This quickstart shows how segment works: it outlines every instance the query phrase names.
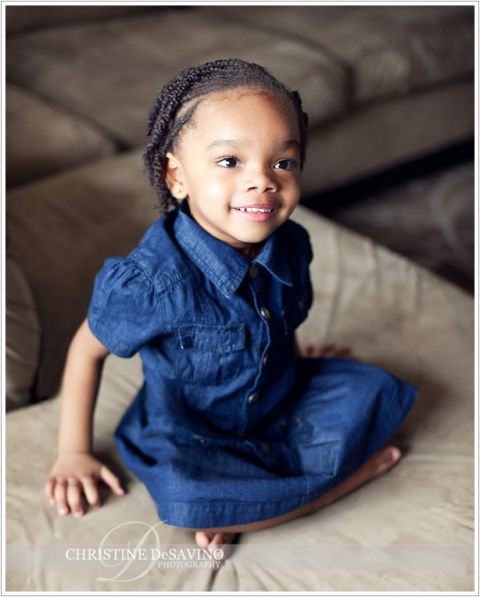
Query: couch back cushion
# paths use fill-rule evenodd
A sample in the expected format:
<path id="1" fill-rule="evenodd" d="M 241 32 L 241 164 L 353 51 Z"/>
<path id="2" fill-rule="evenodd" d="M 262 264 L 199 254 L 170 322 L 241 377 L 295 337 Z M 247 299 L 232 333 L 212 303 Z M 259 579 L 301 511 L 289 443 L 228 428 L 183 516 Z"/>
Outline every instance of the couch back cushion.
<path id="1" fill-rule="evenodd" d="M 139 240 L 144 231 L 159 215 L 153 208 L 155 197 L 142 170 L 141 150 L 97 162 L 9 191 L 7 198 L 7 234 L 9 242 L 9 252 L 25 273 L 38 313 L 41 329 L 41 344 L 33 390 L 34 397 L 39 400 L 52 396 L 59 388 L 68 346 L 74 333 L 86 315 L 95 276 L 106 257 L 127 254 Z M 25 378 L 25 383 L 32 380 L 30 376 Z"/>
<path id="2" fill-rule="evenodd" d="M 8 6 L 6 9 L 6 31 L 7 35 L 23 32 L 29 30 L 57 26 L 74 22 L 79 22 L 123 16 L 129 14 L 140 11 L 144 12 L 147 8 L 142 8 L 130 6 L 58 6 L 53 8 L 52 6 Z"/>

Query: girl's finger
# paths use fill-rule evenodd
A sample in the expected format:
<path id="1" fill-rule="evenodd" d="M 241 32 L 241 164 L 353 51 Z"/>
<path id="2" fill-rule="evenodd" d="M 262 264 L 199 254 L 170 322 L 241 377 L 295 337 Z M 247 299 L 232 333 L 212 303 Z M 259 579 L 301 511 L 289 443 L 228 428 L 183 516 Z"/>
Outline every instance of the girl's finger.
<path id="1" fill-rule="evenodd" d="M 81 498 L 81 490 L 80 492 L 81 485 L 78 479 L 74 478 L 68 479 L 67 496 L 67 500 L 72 512 L 75 516 L 79 516 L 83 515 L 83 510 Z"/>
<path id="2" fill-rule="evenodd" d="M 335 349 L 335 345 L 333 344 L 325 344 L 327 345 L 322 345 L 318 347 L 318 350 L 322 352 L 322 353 L 329 352 Z"/>
<path id="3" fill-rule="evenodd" d="M 122 487 L 118 478 L 117 478 L 104 464 L 100 470 L 100 476 L 103 481 L 108 485 L 109 485 L 113 492 L 119 495 L 123 495 L 124 491 Z"/>
<path id="4" fill-rule="evenodd" d="M 65 515 L 69 513 L 67 504 L 66 495 L 67 484 L 66 479 L 62 478 L 56 478 L 56 484 L 54 490 L 54 495 L 57 508 L 59 515 Z"/>
<path id="5" fill-rule="evenodd" d="M 82 477 L 83 488 L 86 498 L 88 502 L 92 507 L 96 507 L 100 506 L 100 498 L 96 483 L 91 477 Z"/>
<path id="6" fill-rule="evenodd" d="M 44 493 L 46 497 L 51 504 L 55 504 L 54 493 L 55 481 L 53 478 L 49 478 L 44 486 Z"/>
<path id="7" fill-rule="evenodd" d="M 335 356 L 339 354 L 339 352 L 340 351 L 331 349 L 329 350 L 322 351 L 321 356 L 328 357 Z"/>
<path id="8" fill-rule="evenodd" d="M 343 347 L 339 347 L 335 352 L 336 355 L 341 356 L 345 356 L 351 353 L 351 351 L 349 348 Z"/>

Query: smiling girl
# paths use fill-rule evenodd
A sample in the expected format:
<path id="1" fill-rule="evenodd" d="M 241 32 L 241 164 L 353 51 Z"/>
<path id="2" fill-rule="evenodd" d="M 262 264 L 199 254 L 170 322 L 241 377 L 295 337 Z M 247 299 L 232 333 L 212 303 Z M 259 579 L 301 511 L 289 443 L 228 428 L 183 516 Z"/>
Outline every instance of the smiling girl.
<path id="1" fill-rule="evenodd" d="M 413 406 L 417 389 L 379 368 L 352 360 L 347 350 L 328 347 L 299 350 L 294 330 L 306 319 L 314 297 L 308 268 L 313 255 L 307 231 L 289 219 L 300 199 L 300 176 L 305 160 L 307 121 L 298 93 L 289 90 L 261 66 L 236 59 L 214 61 L 183 71 L 161 90 L 150 113 L 147 130 L 150 139 L 144 158 L 163 216 L 147 230 L 137 247 L 126 257 L 108 257 L 96 278 L 88 315 L 71 342 L 62 387 L 58 456 L 44 490 L 60 514 L 84 515 L 83 495 L 90 506 L 99 505 L 98 481 L 103 480 L 118 496 L 124 493 L 116 476 L 93 455 L 92 418 L 103 362 L 109 352 L 125 358 L 139 352 L 143 362 L 144 384 L 115 430 L 116 444 L 127 467 L 147 486 L 162 522 L 195 530 L 197 545 L 211 549 L 234 542 L 239 533 L 267 527 L 316 511 L 391 468 L 401 455 L 399 448 L 386 444 Z"/>

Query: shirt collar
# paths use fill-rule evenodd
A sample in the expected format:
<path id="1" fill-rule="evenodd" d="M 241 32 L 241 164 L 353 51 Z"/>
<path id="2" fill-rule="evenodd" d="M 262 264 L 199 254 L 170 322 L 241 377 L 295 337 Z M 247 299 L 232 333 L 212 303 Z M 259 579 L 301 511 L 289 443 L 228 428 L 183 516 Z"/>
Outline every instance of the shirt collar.
<path id="1" fill-rule="evenodd" d="M 252 264 L 262 265 L 275 278 L 280 282 L 293 287 L 292 276 L 288 265 L 287 250 L 282 232 L 283 225 L 272 233 L 266 240 L 261 252 L 255 259 L 251 261 L 244 257 L 240 252 L 212 235 L 200 226 L 191 215 L 187 201 L 183 200 L 178 208 L 178 212 L 174 224 L 175 235 L 178 241 L 190 258 L 205 275 L 227 298 L 231 298 L 242 282 Z"/>

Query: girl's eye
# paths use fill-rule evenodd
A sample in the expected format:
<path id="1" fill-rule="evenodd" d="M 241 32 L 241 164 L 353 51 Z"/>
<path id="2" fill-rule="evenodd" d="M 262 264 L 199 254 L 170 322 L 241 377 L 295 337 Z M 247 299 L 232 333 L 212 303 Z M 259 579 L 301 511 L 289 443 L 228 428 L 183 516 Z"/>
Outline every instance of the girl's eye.
<path id="1" fill-rule="evenodd" d="M 296 160 L 288 159 L 286 160 L 281 160 L 277 162 L 274 166 L 275 169 L 281 169 L 292 170 L 296 168 L 297 164 Z"/>
<path id="2" fill-rule="evenodd" d="M 232 168 L 236 166 L 238 162 L 237 158 L 233 157 L 227 157 L 218 161 L 217 164 L 222 167 L 227 168 Z"/>

